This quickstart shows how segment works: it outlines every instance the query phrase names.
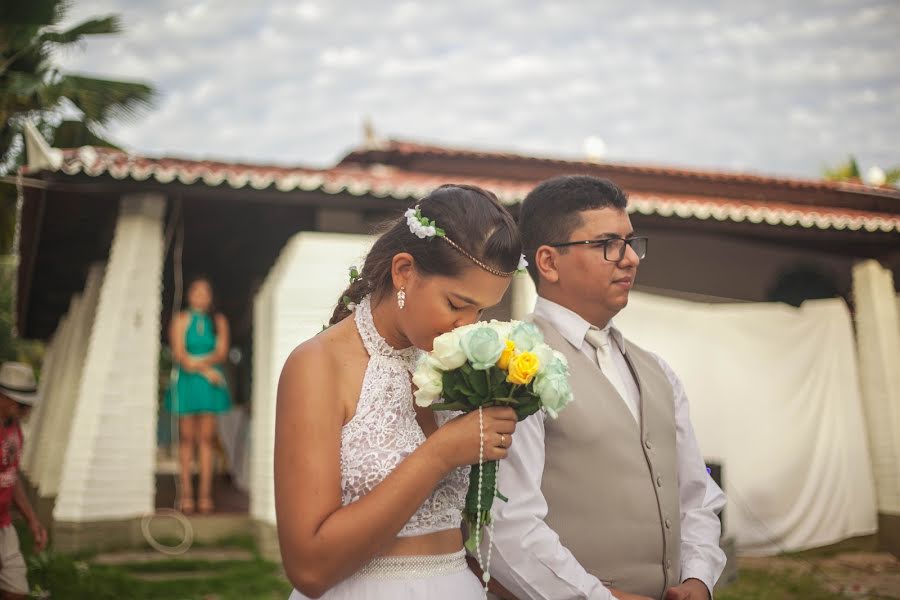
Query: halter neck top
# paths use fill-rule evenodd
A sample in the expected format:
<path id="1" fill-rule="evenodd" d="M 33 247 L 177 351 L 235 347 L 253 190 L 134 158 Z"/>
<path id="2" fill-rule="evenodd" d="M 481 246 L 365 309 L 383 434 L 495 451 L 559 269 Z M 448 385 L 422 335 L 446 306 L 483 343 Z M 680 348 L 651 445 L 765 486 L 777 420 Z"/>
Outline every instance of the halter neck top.
<path id="1" fill-rule="evenodd" d="M 425 441 L 425 436 L 416 419 L 411 378 L 421 352 L 414 347 L 399 350 L 392 348 L 376 329 L 372 315 L 370 297 L 365 297 L 354 310 L 355 322 L 369 358 L 355 415 L 342 429 L 341 451 L 342 503 L 346 505 L 361 498 L 387 477 L 402 461 Z M 405 538 L 459 527 L 467 489 L 469 466 L 452 470 L 438 485 L 429 497 L 411 518 L 398 535 Z M 440 427 L 458 413 L 436 412 L 437 423 Z"/>

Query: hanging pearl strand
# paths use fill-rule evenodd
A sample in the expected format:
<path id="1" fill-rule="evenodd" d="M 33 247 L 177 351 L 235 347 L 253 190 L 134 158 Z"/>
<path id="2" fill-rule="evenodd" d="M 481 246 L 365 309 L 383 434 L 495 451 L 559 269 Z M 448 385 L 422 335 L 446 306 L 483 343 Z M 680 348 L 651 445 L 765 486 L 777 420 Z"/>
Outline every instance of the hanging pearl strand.
<path id="1" fill-rule="evenodd" d="M 488 584 L 490 576 L 487 570 L 485 570 L 486 563 L 483 558 L 481 550 L 482 514 L 483 467 L 484 463 L 484 437 L 483 408 L 479 406 L 479 428 L 480 432 L 479 439 L 479 472 L 477 492 L 476 511 L 476 530 L 475 534 L 476 548 L 476 555 L 479 566 L 483 569 L 483 575 L 485 598 L 487 597 Z"/>
<path id="2" fill-rule="evenodd" d="M 488 584 L 491 578 L 490 573 L 491 555 L 492 555 L 494 532 L 494 526 L 495 522 L 493 518 L 491 518 L 488 528 L 488 546 L 486 562 L 484 568 L 483 580 L 485 583 L 485 596 L 488 591 Z M 496 498 L 497 493 L 499 465 L 495 474 L 493 493 L 493 497 Z"/>

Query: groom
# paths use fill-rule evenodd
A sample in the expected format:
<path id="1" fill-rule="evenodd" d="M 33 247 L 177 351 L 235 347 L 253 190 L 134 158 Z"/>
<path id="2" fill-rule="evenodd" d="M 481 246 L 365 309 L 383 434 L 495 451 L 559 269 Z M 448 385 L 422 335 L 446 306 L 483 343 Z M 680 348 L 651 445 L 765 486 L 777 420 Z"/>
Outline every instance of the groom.
<path id="1" fill-rule="evenodd" d="M 626 210 L 627 196 L 611 181 L 587 176 L 562 176 L 541 183 L 523 201 L 520 224 L 530 274 L 540 294 L 532 317 L 548 343 L 568 358 L 575 401 L 554 420 L 539 413 L 520 423 L 508 458 L 499 470 L 499 487 L 510 501 L 494 503 L 493 577 L 519 599 L 623 599 L 708 600 L 726 559 L 719 547 L 720 525 L 717 515 L 724 505 L 724 495 L 708 474 L 689 419 L 689 406 L 681 382 L 664 361 L 630 342 L 610 321 L 625 306 L 647 246 L 646 238 L 636 237 Z"/>

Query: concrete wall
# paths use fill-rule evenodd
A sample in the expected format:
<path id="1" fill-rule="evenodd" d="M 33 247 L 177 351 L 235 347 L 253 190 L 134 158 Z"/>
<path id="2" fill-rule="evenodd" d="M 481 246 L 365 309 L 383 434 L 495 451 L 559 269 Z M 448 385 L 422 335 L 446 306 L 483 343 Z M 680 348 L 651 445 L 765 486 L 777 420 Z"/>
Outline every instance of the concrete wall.
<path id="1" fill-rule="evenodd" d="M 638 233 L 650 237 L 648 256 L 642 262 L 638 272 L 637 283 L 644 290 L 654 292 L 675 291 L 689 293 L 689 298 L 711 300 L 717 298 L 758 302 L 767 300 L 767 293 L 774 284 L 782 271 L 802 265 L 814 266 L 830 277 L 842 293 L 849 292 L 851 285 L 850 274 L 855 259 L 738 239 L 721 236 L 641 228 Z"/>

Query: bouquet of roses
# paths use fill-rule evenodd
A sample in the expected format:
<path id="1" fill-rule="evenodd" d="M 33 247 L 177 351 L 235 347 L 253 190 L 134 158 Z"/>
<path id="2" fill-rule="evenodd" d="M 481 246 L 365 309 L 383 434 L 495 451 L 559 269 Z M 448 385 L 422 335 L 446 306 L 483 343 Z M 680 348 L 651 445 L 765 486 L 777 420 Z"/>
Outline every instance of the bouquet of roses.
<path id="1" fill-rule="evenodd" d="M 448 410 L 468 412 L 492 406 L 506 406 L 514 408 L 519 421 L 543 408 L 553 419 L 572 399 L 567 361 L 563 355 L 546 345 L 538 328 L 531 323 L 515 321 L 508 322 L 492 321 L 463 326 L 434 339 L 432 352 L 424 356 L 413 375 L 416 404 L 436 410 Z M 481 526 L 490 523 L 490 511 L 494 497 L 507 500 L 496 488 L 497 462 L 480 462 L 472 467 L 463 516 L 469 532 L 465 547 L 474 552 L 481 540 Z"/>

